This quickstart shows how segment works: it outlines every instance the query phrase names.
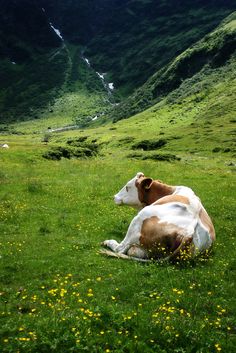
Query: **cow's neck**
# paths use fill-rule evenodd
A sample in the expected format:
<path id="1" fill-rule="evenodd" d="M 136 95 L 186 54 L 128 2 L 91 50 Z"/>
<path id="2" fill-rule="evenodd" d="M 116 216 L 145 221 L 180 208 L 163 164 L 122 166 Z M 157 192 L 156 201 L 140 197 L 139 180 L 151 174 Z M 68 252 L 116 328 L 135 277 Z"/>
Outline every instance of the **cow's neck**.
<path id="1" fill-rule="evenodd" d="M 169 195 L 173 194 L 174 190 L 175 192 L 175 187 L 164 184 L 157 181 L 153 181 L 153 182 L 151 185 L 150 189 L 146 190 L 144 194 L 144 203 L 147 205 L 149 205 L 153 203 L 163 197 Z"/>

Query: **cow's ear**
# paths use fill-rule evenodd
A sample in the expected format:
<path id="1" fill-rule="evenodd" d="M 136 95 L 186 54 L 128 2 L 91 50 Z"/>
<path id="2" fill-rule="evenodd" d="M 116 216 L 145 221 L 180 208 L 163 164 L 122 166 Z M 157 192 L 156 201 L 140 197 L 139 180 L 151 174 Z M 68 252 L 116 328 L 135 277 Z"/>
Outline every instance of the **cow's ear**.
<path id="1" fill-rule="evenodd" d="M 147 177 L 143 179 L 140 184 L 142 188 L 146 190 L 150 189 L 151 185 L 153 181 L 153 180 L 154 179 L 150 178 Z"/>
<path id="2" fill-rule="evenodd" d="M 144 177 L 144 174 L 142 172 L 138 172 L 136 176 L 137 179 L 141 178 L 139 177 Z"/>

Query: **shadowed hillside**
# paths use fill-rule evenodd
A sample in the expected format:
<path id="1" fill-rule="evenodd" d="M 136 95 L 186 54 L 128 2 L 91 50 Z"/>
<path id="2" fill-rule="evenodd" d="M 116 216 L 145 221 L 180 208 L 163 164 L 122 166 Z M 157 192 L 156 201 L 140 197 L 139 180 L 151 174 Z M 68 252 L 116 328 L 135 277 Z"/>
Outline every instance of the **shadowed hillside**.
<path id="1" fill-rule="evenodd" d="M 65 68 L 68 60 L 67 54 L 62 45 L 62 41 L 53 29 L 41 7 L 39 7 L 36 1 L 23 0 L 21 1 L 7 1 L 3 0 L 1 4 L 0 39 L 0 121 L 20 120 L 31 117 L 35 119 L 38 115 L 38 109 L 42 109 L 57 93 L 64 80 Z"/>
<path id="2" fill-rule="evenodd" d="M 118 89 L 122 96 L 127 96 L 136 88 L 143 84 L 150 76 L 167 64 L 182 52 L 216 27 L 220 21 L 236 8 L 232 1 L 225 0 L 210 1 L 198 0 L 193 2 L 186 0 L 179 1 L 173 0 L 166 1 L 166 0 L 157 1 L 153 0 L 137 0 L 133 1 L 129 0 L 115 9 L 108 18 L 101 30 L 92 40 L 88 45 L 87 54 L 96 67 L 105 72 L 108 72 L 112 81 Z"/>
<path id="3" fill-rule="evenodd" d="M 104 95 L 104 88 L 108 95 L 105 99 L 111 103 L 121 101 L 131 93 L 138 89 L 124 107 L 121 105 L 112 116 L 117 120 L 137 112 L 154 103 L 156 98 L 178 87 L 180 81 L 193 75 L 199 68 L 198 58 L 194 56 L 195 68 L 182 73 L 177 71 L 185 71 L 185 59 L 181 68 L 178 64 L 175 78 L 170 79 L 165 71 L 172 60 L 218 25 L 223 18 L 233 10 L 233 2 L 228 0 L 211 1 L 206 4 L 201 0 L 192 3 L 188 1 L 121 0 L 75 0 L 71 1 L 53 0 L 21 0 L 1 0 L 0 47 L 0 122 L 39 118 L 52 111 L 53 105 L 59 101 L 70 94 L 74 98 L 70 101 L 71 111 L 69 119 L 88 119 L 89 113 L 82 107 L 83 114 L 77 107 L 76 97 L 86 95 L 88 90 Z M 112 92 L 106 89 L 109 83 L 116 88 Z M 91 63 L 85 68 L 84 63 L 85 58 Z M 155 79 L 156 72 L 161 75 L 162 79 Z M 229 45 L 233 38 L 227 38 Z M 66 114 L 64 106 L 60 110 Z M 105 82 L 101 81 L 101 77 L 105 77 Z M 219 66 L 223 61 L 219 58 Z M 98 111 L 105 113 L 103 108 Z M 167 83 L 161 82 L 167 78 Z M 148 80 L 144 87 L 140 87 Z"/>
<path id="4" fill-rule="evenodd" d="M 1 302 L 0 353 L 9 353 L 235 353 L 235 289 L 236 249 L 235 245 L 236 99 L 236 57 L 235 53 L 236 13 L 228 14 L 232 3 L 228 1 L 204 1 L 124 0 L 66 0 L 0 1 L 0 12 L 4 8 L 4 20 L 1 24 L 0 95 L 0 296 Z M 190 187 L 198 196 L 212 219 L 216 233 L 216 239 L 212 251 L 188 258 L 185 247 L 179 260 L 175 262 L 152 261 L 147 264 L 105 257 L 99 250 L 106 239 L 123 240 L 132 220 L 143 219 L 134 208 L 115 205 L 113 195 L 140 171 L 169 185 L 184 185 Z M 116 98 L 134 90 L 128 99 L 117 104 Z M 190 226 L 186 233 L 187 239 L 195 232 Z M 163 243 L 163 253 L 170 247 L 168 241 Z M 190 214 L 192 209 L 191 205 L 177 204 L 180 209 L 188 205 Z M 150 239 L 157 234 L 150 226 Z M 150 6 L 159 11 L 158 16 L 150 11 Z M 176 228 L 170 223 L 170 234 Z M 13 18 L 19 32 L 14 31 Z M 152 46 L 154 55 L 149 55 Z"/>
<path id="5" fill-rule="evenodd" d="M 53 48 L 57 48 L 61 46 L 61 41 L 54 31 L 53 31 L 43 10 L 38 6 L 36 1 L 23 0 L 19 1 L 15 0 L 7 1 L 9 0 L 0 0 L 1 11 L 0 32 L 0 60 L 4 59 L 9 60 L 15 63 L 20 64 L 30 60 L 34 54 L 42 54 Z"/>
<path id="6" fill-rule="evenodd" d="M 206 85 L 206 76 L 207 78 L 207 85 L 209 89 L 222 79 L 222 71 L 224 71 L 223 78 L 227 73 L 227 68 L 229 64 L 235 63 L 236 41 L 236 12 L 226 18 L 218 28 L 207 35 L 201 40 L 178 56 L 170 63 L 154 74 L 147 82 L 125 101 L 112 111 L 113 120 L 116 121 L 120 119 L 127 118 L 143 110 L 159 101 L 170 93 L 179 88 L 178 92 L 182 97 L 190 95 L 197 92 L 199 93 L 204 85 Z M 172 97 L 177 96 L 173 94 Z"/>

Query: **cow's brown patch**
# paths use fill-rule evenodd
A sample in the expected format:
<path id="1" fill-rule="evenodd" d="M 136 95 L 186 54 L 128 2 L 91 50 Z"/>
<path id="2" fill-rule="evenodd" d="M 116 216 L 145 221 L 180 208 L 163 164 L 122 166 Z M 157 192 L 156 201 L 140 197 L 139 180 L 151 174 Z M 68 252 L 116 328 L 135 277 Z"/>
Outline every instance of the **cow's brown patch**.
<path id="1" fill-rule="evenodd" d="M 136 182 L 136 186 L 138 190 L 138 195 L 140 202 L 146 205 L 149 205 L 153 203 L 159 199 L 165 197 L 165 196 L 173 194 L 175 188 L 173 187 L 156 180 L 152 180 L 151 178 L 141 177 Z"/>
<path id="2" fill-rule="evenodd" d="M 147 251 L 151 253 L 152 256 L 157 257 L 166 257 L 174 253 L 174 252 L 180 245 L 184 237 L 183 233 L 183 229 L 172 224 L 166 223 L 159 223 L 158 217 L 154 216 L 143 221 L 141 232 L 140 243 Z"/>
<path id="3" fill-rule="evenodd" d="M 199 216 L 201 221 L 205 227 L 206 227 L 209 232 L 210 236 L 213 242 L 215 239 L 215 230 L 212 222 L 211 219 L 207 213 L 204 208 L 201 208 L 200 213 L 199 211 Z"/>
<path id="4" fill-rule="evenodd" d="M 167 195 L 169 196 L 165 196 L 155 202 L 154 201 L 154 205 L 160 205 L 165 204 L 171 202 L 177 202 L 182 203 L 188 205 L 190 204 L 189 198 L 184 196 L 178 195 Z"/>

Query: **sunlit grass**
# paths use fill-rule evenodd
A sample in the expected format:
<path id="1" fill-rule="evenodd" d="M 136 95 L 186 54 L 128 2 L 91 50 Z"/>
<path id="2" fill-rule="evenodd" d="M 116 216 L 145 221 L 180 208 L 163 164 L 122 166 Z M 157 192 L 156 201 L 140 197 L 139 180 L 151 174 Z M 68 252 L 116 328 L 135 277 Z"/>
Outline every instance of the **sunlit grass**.
<path id="1" fill-rule="evenodd" d="M 89 160 L 76 160 L 46 161 L 41 158 L 41 153 L 46 147 L 39 138 L 23 143 L 22 137 L 11 137 L 11 148 L 7 151 L 1 151 L 2 167 L 0 175 L 1 185 L 0 197 L 1 241 L 1 301 L 1 343 L 3 352 L 63 352 L 67 351 L 114 352 L 233 352 L 235 332 L 233 295 L 234 291 L 233 281 L 235 242 L 233 227 L 234 219 L 233 204 L 233 173 L 221 164 L 220 168 L 209 160 L 198 160 L 196 164 L 183 161 L 172 163 L 144 161 L 133 161 L 123 158 L 116 146 L 111 148 L 112 155 L 106 157 Z M 122 239 L 135 212 L 131 209 L 116 207 L 113 203 L 113 195 L 127 180 L 140 170 L 151 176 L 159 178 L 171 184 L 184 184 L 193 188 L 201 198 L 212 217 L 216 227 L 217 241 L 213 254 L 207 259 L 200 259 L 184 265 L 146 265 L 103 257 L 98 253 L 101 241 L 111 238 Z M 92 138 L 93 131 L 86 131 Z"/>
<path id="2" fill-rule="evenodd" d="M 88 129 L 51 134 L 48 143 L 44 138 L 50 119 L 14 124 L 14 134 L 1 134 L 0 143 L 9 143 L 10 149 L 0 149 L 1 167 L 0 171 L 1 293 L 1 351 L 6 353 L 73 352 L 149 352 L 172 353 L 235 352 L 235 263 L 235 147 L 233 143 L 235 119 L 233 110 L 235 102 L 230 99 L 230 95 L 224 96 L 225 85 L 219 84 L 218 89 L 197 104 L 193 95 L 180 104 L 166 104 L 165 101 L 130 119 Z M 214 249 L 208 258 L 202 258 L 182 264 L 143 264 L 103 257 L 99 252 L 100 243 L 106 239 L 122 240 L 136 211 L 128 208 L 114 206 L 113 196 L 137 171 L 142 171 L 147 175 L 173 185 L 185 185 L 191 187 L 201 199 L 215 224 L 217 239 Z M 90 143 L 99 144 L 99 155 L 90 159 L 62 159 L 58 161 L 45 160 L 42 154 L 54 146 L 68 146 L 67 141 L 83 136 Z M 156 151 L 133 150 L 133 144 L 145 140 L 156 141 L 163 138 L 168 142 Z M 170 153 L 179 156 L 181 161 L 165 162 L 139 159 L 157 152 L 162 154 Z M 228 87 L 233 96 L 235 88 L 233 83 L 228 82 Z"/>

